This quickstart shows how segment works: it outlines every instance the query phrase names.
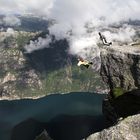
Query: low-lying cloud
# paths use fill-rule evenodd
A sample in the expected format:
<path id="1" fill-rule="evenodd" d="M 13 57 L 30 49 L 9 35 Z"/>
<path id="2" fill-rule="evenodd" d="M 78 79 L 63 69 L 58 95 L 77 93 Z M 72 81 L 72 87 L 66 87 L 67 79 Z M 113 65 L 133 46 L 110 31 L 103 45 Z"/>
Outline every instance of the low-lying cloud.
<path id="1" fill-rule="evenodd" d="M 58 24 L 56 25 L 61 24 L 66 26 L 69 28 L 70 26 L 76 30 L 77 28 L 81 28 L 81 25 L 83 25 L 87 22 L 92 22 L 96 26 L 103 25 L 116 22 L 125 21 L 130 19 L 134 20 L 136 19 L 140 19 L 140 1 L 138 0 L 115 0 L 117 1 L 111 0 L 77 0 L 79 1 L 71 0 L 72 1 L 64 0 L 27 0 L 29 1 L 21 0 L 1 0 L 0 3 L 0 12 L 5 14 L 18 13 L 23 14 L 28 13 L 36 15 L 43 15 L 49 18 L 55 19 L 56 20 Z"/>
<path id="2" fill-rule="evenodd" d="M 6 16 L 1 19 L 0 19 L 2 24 L 6 25 L 7 26 L 17 26 L 21 25 L 21 23 L 20 19 L 13 15 L 8 15 Z"/>
<path id="3" fill-rule="evenodd" d="M 30 41 L 30 44 L 25 46 L 26 52 L 27 53 L 31 53 L 31 52 L 36 50 L 45 48 L 49 47 L 49 43 L 51 42 L 51 37 L 50 36 L 46 36 L 46 38 L 41 38 L 40 36 L 37 40 L 33 41 Z"/>

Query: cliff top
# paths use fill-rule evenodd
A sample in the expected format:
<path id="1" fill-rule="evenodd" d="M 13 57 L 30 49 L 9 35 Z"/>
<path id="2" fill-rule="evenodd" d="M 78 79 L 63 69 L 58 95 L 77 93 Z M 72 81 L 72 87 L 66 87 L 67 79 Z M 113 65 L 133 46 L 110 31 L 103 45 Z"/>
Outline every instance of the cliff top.
<path id="1" fill-rule="evenodd" d="M 120 45 L 117 43 L 113 43 L 113 45 L 109 46 L 103 46 L 101 49 L 102 52 L 106 52 L 106 49 L 108 51 L 109 50 L 115 52 L 113 51 L 117 52 L 116 51 L 124 53 L 135 54 L 136 55 L 140 55 L 140 43 L 138 42 L 139 43 L 130 44 Z"/>

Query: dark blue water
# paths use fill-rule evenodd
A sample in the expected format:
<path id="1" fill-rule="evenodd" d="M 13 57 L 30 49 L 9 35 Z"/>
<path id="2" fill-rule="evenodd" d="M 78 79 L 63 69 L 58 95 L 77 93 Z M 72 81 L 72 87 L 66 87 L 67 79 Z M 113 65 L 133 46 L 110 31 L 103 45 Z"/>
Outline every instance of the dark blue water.
<path id="1" fill-rule="evenodd" d="M 51 95 L 38 99 L 34 100 L 30 99 L 15 100 L 11 101 L 3 100 L 5 101 L 0 101 L 0 140 L 32 140 L 45 129 L 46 129 L 53 138 L 57 140 L 67 140 L 71 139 L 75 140 L 79 140 L 87 136 L 92 133 L 100 130 L 104 128 L 104 118 L 102 114 L 102 101 L 105 97 L 105 95 L 101 95 L 93 93 L 70 93 L 63 95 L 59 94 L 55 94 Z"/>

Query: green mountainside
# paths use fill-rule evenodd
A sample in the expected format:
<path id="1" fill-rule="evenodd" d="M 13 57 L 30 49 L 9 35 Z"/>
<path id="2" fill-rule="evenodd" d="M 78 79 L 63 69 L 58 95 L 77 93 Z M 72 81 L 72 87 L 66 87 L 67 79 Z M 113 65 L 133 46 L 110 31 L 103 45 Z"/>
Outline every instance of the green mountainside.
<path id="1" fill-rule="evenodd" d="M 100 90 L 105 88 L 105 87 L 100 78 L 99 73 L 94 72 L 91 68 L 87 69 L 83 67 L 77 67 L 77 61 L 75 57 L 69 55 L 67 52 L 69 46 L 66 40 L 55 41 L 50 43 L 50 47 L 34 51 L 31 53 L 26 53 L 26 50 L 24 48 L 25 45 L 30 43 L 30 40 L 35 40 L 42 36 L 45 37 L 43 32 L 36 32 L 16 31 L 12 34 L 10 34 L 6 31 L 1 31 L 0 34 L 0 92 L 0 96 L 7 98 L 19 98 L 30 97 L 35 96 L 33 97 L 40 96 L 55 93 L 65 93 L 75 91 L 87 91 L 91 92 Z"/>

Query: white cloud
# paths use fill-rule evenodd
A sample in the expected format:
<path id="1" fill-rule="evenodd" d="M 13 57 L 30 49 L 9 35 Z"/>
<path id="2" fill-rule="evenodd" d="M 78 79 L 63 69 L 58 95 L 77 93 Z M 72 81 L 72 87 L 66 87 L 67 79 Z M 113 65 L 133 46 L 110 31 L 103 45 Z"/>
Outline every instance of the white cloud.
<path id="1" fill-rule="evenodd" d="M 130 18 L 135 19 L 140 19 L 140 1 L 138 0 L 115 0 L 117 1 L 111 0 L 77 0 L 79 1 L 71 0 L 27 0 L 29 1 L 23 0 L 1 0 L 0 3 L 0 12 L 3 13 L 10 13 L 8 12 L 17 13 L 29 13 L 41 15 L 46 15 L 52 18 L 56 19 L 60 22 L 68 22 L 71 24 L 77 24 L 78 20 L 80 22 L 79 23 L 87 21 L 92 19 L 95 20 L 104 17 L 108 22 L 112 22 L 117 21 L 126 20 Z"/>
<path id="2" fill-rule="evenodd" d="M 8 28 L 6 32 L 7 34 L 5 35 L 10 36 L 15 34 L 15 32 L 13 28 L 12 28 Z"/>
<path id="3" fill-rule="evenodd" d="M 19 20 L 16 16 L 12 15 L 7 16 L 9 15 L 5 16 L 2 20 L 3 24 L 10 26 L 17 25 L 17 26 L 21 25 L 20 18 Z"/>
<path id="4" fill-rule="evenodd" d="M 45 48 L 49 47 L 49 43 L 51 42 L 51 37 L 50 36 L 46 36 L 46 38 L 41 38 L 40 36 L 37 40 L 33 41 L 30 41 L 30 44 L 25 46 L 26 52 L 26 53 L 30 53 L 36 50 Z"/>
<path id="5" fill-rule="evenodd" d="M 23 14 L 27 13 L 31 13 L 36 15 L 36 14 L 40 15 L 44 15 L 48 14 L 48 12 L 51 7 L 53 1 L 51 0 L 27 0 L 29 1 L 25 0 L 0 0 L 0 12 L 3 13 L 7 14 L 16 13 Z"/>
<path id="6" fill-rule="evenodd" d="M 129 25 L 126 24 L 124 25 L 120 28 L 115 31 L 117 32 L 113 32 L 105 31 L 102 33 L 107 37 L 110 42 L 111 40 L 117 42 L 122 42 L 127 43 L 125 42 L 129 43 L 133 41 L 133 37 L 135 34 L 136 33 L 134 29 Z"/>

